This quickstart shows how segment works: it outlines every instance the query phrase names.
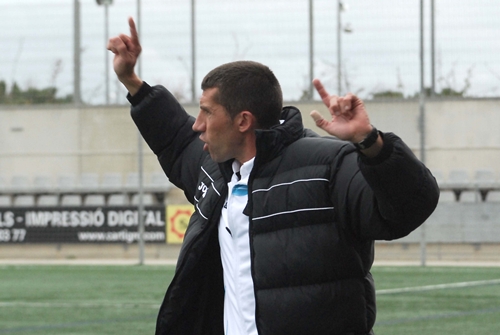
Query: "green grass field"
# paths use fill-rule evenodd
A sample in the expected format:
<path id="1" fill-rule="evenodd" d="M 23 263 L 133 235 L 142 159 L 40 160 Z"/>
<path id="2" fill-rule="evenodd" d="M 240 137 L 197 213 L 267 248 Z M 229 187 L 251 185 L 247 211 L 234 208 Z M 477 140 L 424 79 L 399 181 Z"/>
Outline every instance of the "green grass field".
<path id="1" fill-rule="evenodd" d="M 167 286 L 173 275 L 173 266 L 99 266 L 68 265 L 48 266 L 8 265 L 0 267 L 0 334 L 61 334 L 82 335 L 111 334 L 116 335 L 153 334 L 157 312 Z M 378 316 L 375 331 L 377 335 L 404 334 L 422 334 L 457 335 L 462 334 L 487 335 L 496 334 L 500 328 L 500 268 L 452 267 L 374 267 L 373 272 L 377 284 Z"/>

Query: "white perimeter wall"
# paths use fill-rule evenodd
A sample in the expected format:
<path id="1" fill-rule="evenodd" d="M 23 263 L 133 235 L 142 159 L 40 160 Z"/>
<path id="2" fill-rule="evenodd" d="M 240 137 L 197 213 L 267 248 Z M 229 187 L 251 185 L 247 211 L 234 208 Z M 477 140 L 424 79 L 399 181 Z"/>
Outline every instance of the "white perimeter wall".
<path id="1" fill-rule="evenodd" d="M 98 107 L 44 106 L 29 107 L 18 106 L 14 107 L 0 106 L 0 176 L 8 180 L 15 175 L 25 175 L 32 178 L 38 175 L 47 175 L 54 178 L 62 174 L 98 173 L 102 174 L 111 172 L 124 174 L 137 171 L 138 133 L 131 120 L 128 106 Z M 500 100 L 454 100 L 452 101 L 427 101 L 426 106 L 426 164 L 433 170 L 440 170 L 446 175 L 453 169 L 466 169 L 472 178 L 475 169 L 487 168 L 492 169 L 500 178 Z M 379 102 L 371 101 L 366 103 L 372 123 L 383 131 L 391 131 L 402 137 L 418 157 L 420 150 L 420 137 L 418 128 L 419 102 Z M 320 103 L 311 104 L 293 103 L 302 110 L 306 127 L 317 129 L 308 114 L 313 109 L 318 109 L 325 117 L 328 110 Z M 161 171 L 154 157 L 147 146 L 144 146 L 144 166 L 146 174 Z M 199 108 L 195 105 L 185 105 L 190 114 L 196 115 Z"/>

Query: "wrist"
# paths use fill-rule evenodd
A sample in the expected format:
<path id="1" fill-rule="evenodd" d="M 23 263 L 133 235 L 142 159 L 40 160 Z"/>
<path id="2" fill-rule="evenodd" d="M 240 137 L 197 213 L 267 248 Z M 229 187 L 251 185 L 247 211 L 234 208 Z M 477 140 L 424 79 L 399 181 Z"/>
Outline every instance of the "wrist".
<path id="1" fill-rule="evenodd" d="M 372 125 L 372 130 L 361 140 L 353 143 L 358 150 L 364 150 L 368 149 L 374 145 L 377 141 L 379 137 L 379 133 L 377 129 Z"/>
<path id="2" fill-rule="evenodd" d="M 119 77 L 120 82 L 123 84 L 130 94 L 132 96 L 134 96 L 139 90 L 143 83 L 141 79 L 134 73 L 130 75 L 122 77 Z"/>

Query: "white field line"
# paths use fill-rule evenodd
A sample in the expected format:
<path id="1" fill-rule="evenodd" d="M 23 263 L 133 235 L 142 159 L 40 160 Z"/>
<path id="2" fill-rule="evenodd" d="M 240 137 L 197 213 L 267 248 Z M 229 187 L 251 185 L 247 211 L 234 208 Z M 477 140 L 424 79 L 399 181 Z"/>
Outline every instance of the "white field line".
<path id="1" fill-rule="evenodd" d="M 157 303 L 147 302 L 124 302 L 120 303 L 114 302 L 99 301 L 87 302 L 78 301 L 72 302 L 41 302 L 19 301 L 0 301 L 0 308 L 5 307 L 20 307 L 59 308 L 99 308 L 103 307 L 124 308 L 148 308 L 157 309 L 161 306 Z"/>
<path id="2" fill-rule="evenodd" d="M 143 307 L 157 309 L 159 308 L 159 304 L 151 302 L 125 302 L 121 303 L 104 301 L 100 302 L 84 302 L 80 301 L 74 302 L 40 302 L 18 301 L 0 301 L 0 307 L 33 307 L 48 308 L 46 307 L 63 308 L 77 307 L 84 308 L 109 307 L 120 308 L 132 308 Z M 491 280 L 488 280 L 443 284 L 391 289 L 376 290 L 377 295 L 382 295 L 404 293 L 410 293 L 444 289 L 461 288 L 492 285 L 500 284 L 500 279 L 495 279 Z"/>
<path id="3" fill-rule="evenodd" d="M 404 293 L 409 293 L 427 291 L 443 289 L 460 288 L 480 286 L 493 285 L 500 284 L 500 279 L 495 279 L 491 280 L 473 281 L 467 282 L 463 282 L 443 284 L 422 286 L 391 289 L 376 290 L 377 295 L 391 294 Z"/>
<path id="4" fill-rule="evenodd" d="M 0 259 L 0 268 L 5 266 L 14 265 L 138 265 L 138 260 L 126 259 Z M 151 260 L 145 259 L 145 265 L 176 265 L 177 261 L 174 259 L 160 259 L 162 260 L 150 259 Z"/>

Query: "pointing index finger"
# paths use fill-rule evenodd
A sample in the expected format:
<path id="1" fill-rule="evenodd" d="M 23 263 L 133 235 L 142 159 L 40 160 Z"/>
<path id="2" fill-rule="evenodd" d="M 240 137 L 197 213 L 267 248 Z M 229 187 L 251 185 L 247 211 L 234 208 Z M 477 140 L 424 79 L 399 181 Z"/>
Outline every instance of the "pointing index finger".
<path id="1" fill-rule="evenodd" d="M 319 79 L 314 79 L 313 81 L 313 85 L 314 85 L 321 98 L 326 105 L 329 106 L 329 102 L 330 96 Z"/>
<path id="2" fill-rule="evenodd" d="M 131 38 L 134 45 L 139 45 L 139 39 L 138 34 L 135 23 L 132 17 L 129 17 L 129 23 Z"/>

